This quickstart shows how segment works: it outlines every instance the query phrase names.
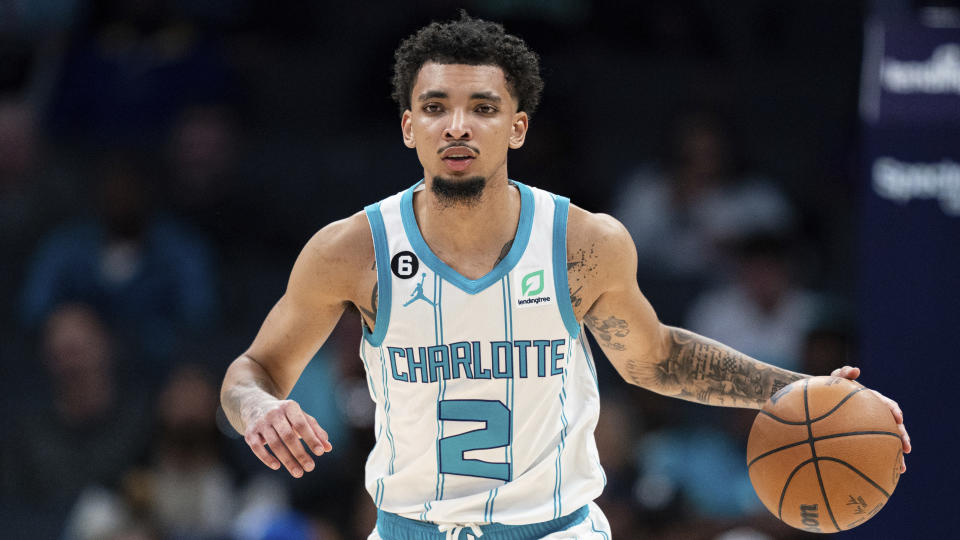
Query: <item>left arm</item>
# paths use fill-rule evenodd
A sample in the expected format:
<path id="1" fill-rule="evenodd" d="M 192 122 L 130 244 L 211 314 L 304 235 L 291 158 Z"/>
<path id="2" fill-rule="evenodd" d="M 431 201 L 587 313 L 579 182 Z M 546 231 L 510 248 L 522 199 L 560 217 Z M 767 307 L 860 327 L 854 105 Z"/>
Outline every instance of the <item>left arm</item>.
<path id="1" fill-rule="evenodd" d="M 568 276 L 570 280 L 571 299 L 578 316 L 582 318 L 619 374 L 628 382 L 661 394 L 706 404 L 760 409 L 775 392 L 794 381 L 810 376 L 780 368 L 752 358 L 720 343 L 686 330 L 661 324 L 650 304 L 641 292 L 636 280 L 637 254 L 630 235 L 618 221 L 608 216 L 589 213 L 571 206 L 568 234 Z M 890 407 L 901 434 L 905 454 L 911 449 L 902 414 L 896 402 L 876 393 Z M 834 371 L 831 375 L 852 379 L 859 375 L 859 368 L 844 367 Z"/>
<path id="2" fill-rule="evenodd" d="M 597 296 L 583 318 L 612 364 L 627 382 L 664 395 L 711 405 L 743 407 L 759 409 L 773 393 L 790 383 L 807 376 L 761 362 L 722 344 L 689 331 L 661 324 L 650 304 L 640 291 L 636 279 L 637 257 L 629 233 L 614 219 L 600 215 L 591 215 L 592 225 L 601 229 L 600 234 L 590 235 L 599 240 L 590 245 L 594 263 L 587 266 L 593 271 L 589 283 Z"/>
<path id="3" fill-rule="evenodd" d="M 628 370 L 633 376 L 631 383 L 665 395 L 710 405 L 741 407 L 759 409 L 775 392 L 794 381 L 808 376 L 764 363 L 717 342 L 687 330 L 661 325 L 660 332 L 665 334 L 666 357 L 653 359 L 627 359 Z"/>

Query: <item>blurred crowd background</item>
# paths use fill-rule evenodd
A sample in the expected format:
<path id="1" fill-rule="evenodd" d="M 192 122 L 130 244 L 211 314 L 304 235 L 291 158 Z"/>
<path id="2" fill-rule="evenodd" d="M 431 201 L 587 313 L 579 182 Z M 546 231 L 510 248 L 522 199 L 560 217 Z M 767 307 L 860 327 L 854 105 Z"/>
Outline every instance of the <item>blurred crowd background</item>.
<path id="1" fill-rule="evenodd" d="M 121 539 L 365 539 L 376 513 L 362 485 L 363 463 L 372 444 L 373 409 L 358 356 L 359 317 L 350 311 L 299 381 L 293 395 L 330 432 L 335 451 L 319 460 L 317 470 L 296 481 L 259 463 L 218 412 L 219 384 L 227 364 L 245 349 L 278 296 L 299 249 L 318 228 L 414 183 L 423 175 L 414 155 L 402 145 L 389 85 L 393 51 L 400 40 L 431 20 L 455 18 L 458 6 L 503 23 L 541 54 L 546 90 L 525 147 L 509 156 L 511 177 L 567 196 L 587 210 L 614 214 L 632 231 L 640 255 L 639 284 L 665 323 L 684 326 L 785 368 L 821 375 L 844 364 L 865 365 L 856 348 L 854 235 L 858 185 L 857 110 L 865 21 L 878 10 L 913 10 L 917 2 L 706 0 L 629 3 L 606 0 L 465 0 L 461 2 L 306 2 L 289 0 L 0 0 L 0 419 L 0 536 L 10 538 Z M 618 538 L 757 540 L 799 536 L 773 519 L 752 492 L 743 459 L 752 412 L 696 406 L 628 387 L 600 360 L 602 415 L 596 435 L 609 483 L 600 501 Z"/>

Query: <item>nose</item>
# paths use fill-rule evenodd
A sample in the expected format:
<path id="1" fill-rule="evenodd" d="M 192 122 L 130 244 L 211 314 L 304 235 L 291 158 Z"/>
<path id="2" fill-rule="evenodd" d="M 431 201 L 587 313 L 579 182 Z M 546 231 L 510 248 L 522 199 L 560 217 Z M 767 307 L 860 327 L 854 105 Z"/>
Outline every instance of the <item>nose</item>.
<path id="1" fill-rule="evenodd" d="M 449 123 L 444 130 L 443 134 L 444 140 L 470 140 L 472 133 L 471 129 L 467 124 L 467 116 L 462 109 L 455 109 L 452 114 L 448 116 Z"/>

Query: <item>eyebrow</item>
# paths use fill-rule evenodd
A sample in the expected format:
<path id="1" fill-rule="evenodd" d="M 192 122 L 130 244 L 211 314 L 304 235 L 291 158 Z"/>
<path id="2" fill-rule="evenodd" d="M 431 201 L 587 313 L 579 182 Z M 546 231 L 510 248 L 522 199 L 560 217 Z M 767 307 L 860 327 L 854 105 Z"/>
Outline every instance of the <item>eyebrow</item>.
<path id="1" fill-rule="evenodd" d="M 496 102 L 500 102 L 501 98 L 495 94 L 491 92 L 477 92 L 470 95 L 470 100 L 486 100 Z"/>
<path id="2" fill-rule="evenodd" d="M 416 100 L 420 102 L 432 99 L 444 99 L 449 98 L 449 94 L 447 92 L 439 90 L 431 90 L 420 94 Z M 486 100 L 499 103 L 501 99 L 499 96 L 491 92 L 476 92 L 470 95 L 470 100 Z"/>
<path id="3" fill-rule="evenodd" d="M 423 93 L 418 96 L 417 101 L 424 101 L 432 99 L 444 99 L 450 97 L 446 92 L 438 90 L 432 90 Z"/>

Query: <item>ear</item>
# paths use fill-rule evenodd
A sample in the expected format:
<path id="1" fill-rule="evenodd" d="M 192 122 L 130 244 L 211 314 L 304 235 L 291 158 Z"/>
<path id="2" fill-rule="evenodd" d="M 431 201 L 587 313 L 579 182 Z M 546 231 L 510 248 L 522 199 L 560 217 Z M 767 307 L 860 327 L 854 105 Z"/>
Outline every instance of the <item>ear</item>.
<path id="1" fill-rule="evenodd" d="M 415 140 L 412 129 L 412 112 L 408 109 L 404 111 L 401 120 L 401 128 L 404 145 L 411 149 L 416 147 Z"/>
<path id="2" fill-rule="evenodd" d="M 514 114 L 509 143 L 509 147 L 512 149 L 518 149 L 523 146 L 529 125 L 529 118 L 526 112 L 521 112 Z"/>

